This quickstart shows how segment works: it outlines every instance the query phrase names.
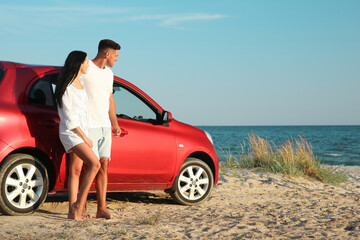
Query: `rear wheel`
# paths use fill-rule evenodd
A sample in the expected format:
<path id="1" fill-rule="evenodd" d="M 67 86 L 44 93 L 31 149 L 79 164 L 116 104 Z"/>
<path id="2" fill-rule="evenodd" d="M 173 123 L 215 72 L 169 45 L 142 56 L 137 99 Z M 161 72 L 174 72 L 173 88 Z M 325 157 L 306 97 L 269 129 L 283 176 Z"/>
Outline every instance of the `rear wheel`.
<path id="1" fill-rule="evenodd" d="M 176 178 L 173 187 L 170 192 L 172 198 L 181 204 L 190 205 L 195 205 L 200 203 L 206 200 L 210 194 L 212 190 L 213 186 L 213 174 L 211 170 L 208 165 L 199 159 L 195 158 L 188 158 L 184 163 L 180 171 L 180 173 Z"/>
<path id="2" fill-rule="evenodd" d="M 4 159 L 0 168 L 0 211 L 6 214 L 13 215 L 26 215 L 31 213 L 38 209 L 45 200 L 48 192 L 48 177 L 46 167 L 36 158 L 27 154 L 13 154 Z"/>

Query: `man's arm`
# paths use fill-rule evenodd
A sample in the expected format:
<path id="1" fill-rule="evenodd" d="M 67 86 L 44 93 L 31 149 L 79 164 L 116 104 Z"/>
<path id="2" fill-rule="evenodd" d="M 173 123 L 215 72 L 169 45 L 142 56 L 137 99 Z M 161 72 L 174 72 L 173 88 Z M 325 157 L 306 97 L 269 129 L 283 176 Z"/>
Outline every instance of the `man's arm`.
<path id="1" fill-rule="evenodd" d="M 110 94 L 109 103 L 109 116 L 113 129 L 113 130 L 115 136 L 120 136 L 121 132 L 121 129 L 118 124 L 116 113 L 115 105 L 112 94 Z"/>

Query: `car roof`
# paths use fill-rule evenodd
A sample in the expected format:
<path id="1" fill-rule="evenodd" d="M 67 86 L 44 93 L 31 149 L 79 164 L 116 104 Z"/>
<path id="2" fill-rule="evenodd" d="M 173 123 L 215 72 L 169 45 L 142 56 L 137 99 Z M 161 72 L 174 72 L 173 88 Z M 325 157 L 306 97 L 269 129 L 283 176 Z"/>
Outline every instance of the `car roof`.
<path id="1" fill-rule="evenodd" d="M 3 71 L 8 69 L 25 68 L 38 69 L 44 71 L 42 70 L 50 70 L 59 69 L 62 67 L 58 66 L 52 66 L 42 65 L 30 64 L 22 63 L 7 61 L 0 61 L 0 69 L 4 70 Z"/>
<path id="2" fill-rule="evenodd" d="M 27 79 L 22 79 L 26 85 L 35 77 L 38 75 L 45 74 L 43 73 L 54 71 L 54 73 L 61 70 L 60 69 L 63 67 L 59 66 L 41 65 L 21 63 L 8 61 L 0 61 L 0 69 L 4 71 L 8 69 L 10 75 L 12 71 L 14 73 L 22 72 L 27 75 Z M 122 83 L 130 87 L 138 92 L 148 99 L 155 107 L 161 111 L 163 111 L 162 107 L 156 103 L 153 99 L 140 89 L 131 83 L 119 77 L 115 76 L 114 75 L 114 79 L 118 82 Z M 19 84 L 15 84 L 11 87 L 17 87 L 15 86 Z"/>

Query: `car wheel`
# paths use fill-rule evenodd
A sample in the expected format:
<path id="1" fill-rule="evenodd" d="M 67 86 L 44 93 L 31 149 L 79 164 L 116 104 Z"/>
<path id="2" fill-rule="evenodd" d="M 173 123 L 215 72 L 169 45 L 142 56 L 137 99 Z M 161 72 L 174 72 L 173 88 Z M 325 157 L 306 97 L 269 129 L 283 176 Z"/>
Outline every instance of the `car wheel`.
<path id="1" fill-rule="evenodd" d="M 170 192 L 172 198 L 181 204 L 190 205 L 195 205 L 205 201 L 210 194 L 212 190 L 213 186 L 213 174 L 211 170 L 208 165 L 199 159 L 193 158 L 188 158 L 184 163 L 181 169 L 179 174 L 176 178 L 172 189 Z"/>
<path id="2" fill-rule="evenodd" d="M 45 200 L 48 192 L 48 177 L 46 167 L 36 158 L 27 154 L 13 154 L 4 159 L 1 165 L 0 170 L 0 211 L 5 214 L 14 215 L 26 215 L 31 213 L 38 209 L 39 207 Z"/>

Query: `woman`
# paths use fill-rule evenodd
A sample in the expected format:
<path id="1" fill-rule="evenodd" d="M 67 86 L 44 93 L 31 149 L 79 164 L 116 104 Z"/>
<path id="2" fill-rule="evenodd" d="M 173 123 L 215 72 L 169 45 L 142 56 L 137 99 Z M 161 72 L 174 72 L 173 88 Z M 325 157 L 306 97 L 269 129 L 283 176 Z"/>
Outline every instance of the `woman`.
<path id="1" fill-rule="evenodd" d="M 86 211 L 85 207 L 88 194 L 92 183 L 100 167 L 100 162 L 92 150 L 93 142 L 87 137 L 88 133 L 87 125 L 88 123 L 87 97 L 81 81 L 81 75 L 86 73 L 88 68 L 88 58 L 85 52 L 78 51 L 73 51 L 68 56 L 58 78 L 55 93 L 55 98 L 57 105 L 60 118 L 59 135 L 66 152 L 70 154 L 69 177 L 68 181 L 69 199 L 69 208 L 68 219 L 80 220 L 89 216 Z M 79 184 L 79 179 L 83 163 L 87 164 L 87 168 L 80 185 L 79 195 L 77 196 Z"/>

